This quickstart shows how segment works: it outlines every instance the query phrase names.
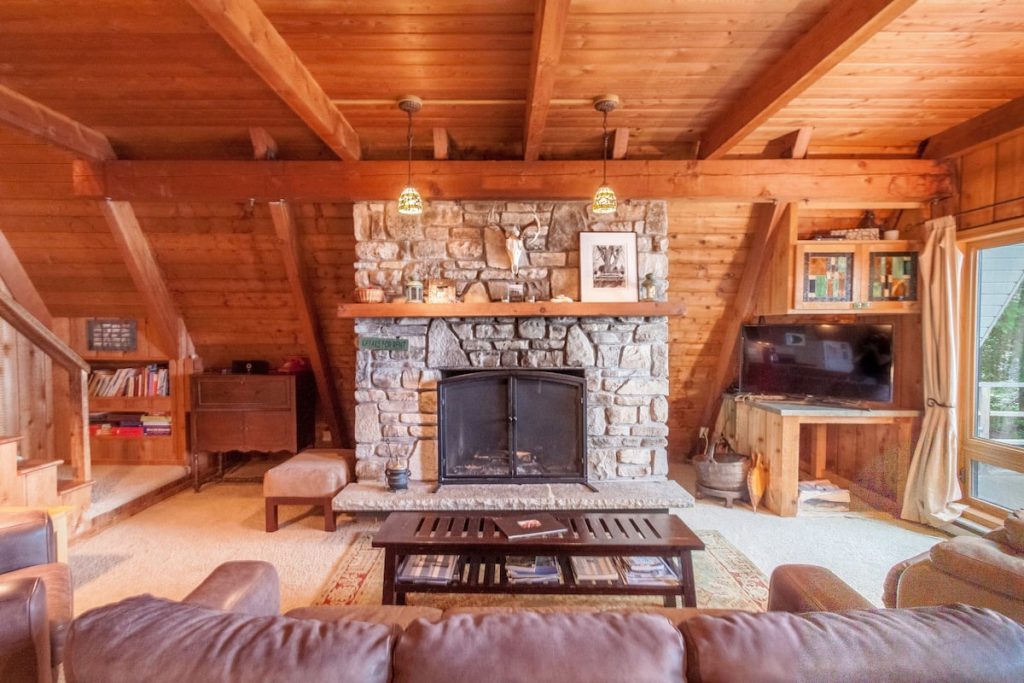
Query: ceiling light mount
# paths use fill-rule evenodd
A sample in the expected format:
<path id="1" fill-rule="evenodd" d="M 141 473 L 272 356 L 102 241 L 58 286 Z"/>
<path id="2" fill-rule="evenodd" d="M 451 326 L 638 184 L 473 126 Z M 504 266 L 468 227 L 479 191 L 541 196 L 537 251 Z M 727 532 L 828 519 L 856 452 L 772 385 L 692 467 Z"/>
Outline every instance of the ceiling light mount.
<path id="1" fill-rule="evenodd" d="M 398 106 L 400 110 L 411 115 L 419 112 L 422 108 L 423 103 L 421 98 L 413 95 L 406 95 L 398 98 Z"/>
<path id="2" fill-rule="evenodd" d="M 606 94 L 594 98 L 593 105 L 596 110 L 606 115 L 619 107 L 621 103 L 619 96 L 612 94 Z"/>

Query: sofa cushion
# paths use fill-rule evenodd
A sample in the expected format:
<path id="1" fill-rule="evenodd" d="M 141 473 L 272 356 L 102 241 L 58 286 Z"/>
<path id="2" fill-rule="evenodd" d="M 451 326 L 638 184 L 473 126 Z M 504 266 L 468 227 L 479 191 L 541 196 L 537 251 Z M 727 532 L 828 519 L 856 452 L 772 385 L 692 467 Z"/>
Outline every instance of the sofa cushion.
<path id="1" fill-rule="evenodd" d="M 53 664 L 56 665 L 62 662 L 67 629 L 73 618 L 73 591 L 70 567 L 62 563 L 50 563 L 28 567 L 1 575 L 3 579 L 40 579 L 45 586 L 46 608 L 51 644 L 50 648 Z"/>
<path id="2" fill-rule="evenodd" d="M 224 612 L 143 595 L 89 611 L 73 621 L 66 645 L 65 671 L 69 683 L 115 681 L 179 682 L 248 681 L 331 681 L 388 683 L 390 675 L 390 660 L 398 627 L 351 621 L 302 621 L 280 616 L 254 616 Z"/>
<path id="3" fill-rule="evenodd" d="M 321 621 L 332 621 L 343 619 L 379 624 L 394 625 L 404 629 L 412 622 L 418 619 L 439 620 L 443 614 L 440 609 L 422 606 L 375 605 L 326 605 L 297 608 L 288 611 L 285 616 L 300 619 L 313 619 Z"/>
<path id="4" fill-rule="evenodd" d="M 683 644 L 679 633 L 664 617 L 644 614 L 582 613 L 541 613 L 522 611 L 503 614 L 459 614 L 434 622 L 420 620 L 412 623 L 399 639 L 394 658 L 394 683 L 452 683 L 456 681 L 483 681 L 509 683 L 545 681 L 601 683 L 607 681 L 641 683 L 661 681 L 677 683 L 683 680 Z"/>
<path id="5" fill-rule="evenodd" d="M 759 614 L 739 613 L 723 617 L 698 617 L 685 622 L 681 627 L 686 643 L 687 681 L 719 682 L 749 680 L 755 670 L 758 682 L 838 682 L 903 683 L 907 681 L 1024 681 L 1024 628 L 1009 619 L 990 610 L 956 605 L 895 610 L 850 610 L 836 613 L 820 612 L 801 614 L 771 612 Z"/>
<path id="6" fill-rule="evenodd" d="M 1015 552 L 1011 547 L 988 539 L 965 536 L 958 536 L 933 547 L 930 552 L 931 560 L 940 571 L 962 579 L 985 587 L 989 590 L 1017 599 L 1024 599 L 1024 554 Z"/>
<path id="7" fill-rule="evenodd" d="M 704 608 L 672 607 L 638 604 L 628 608 L 613 607 L 603 608 L 590 606 L 556 605 L 545 607 L 489 606 L 470 606 L 449 608 L 444 611 L 444 617 L 449 617 L 461 614 L 477 615 L 488 614 L 507 614 L 527 611 L 540 614 L 579 613 L 651 614 L 663 616 L 677 627 L 685 621 L 699 615 L 726 615 L 737 611 L 732 609 L 712 609 Z"/>

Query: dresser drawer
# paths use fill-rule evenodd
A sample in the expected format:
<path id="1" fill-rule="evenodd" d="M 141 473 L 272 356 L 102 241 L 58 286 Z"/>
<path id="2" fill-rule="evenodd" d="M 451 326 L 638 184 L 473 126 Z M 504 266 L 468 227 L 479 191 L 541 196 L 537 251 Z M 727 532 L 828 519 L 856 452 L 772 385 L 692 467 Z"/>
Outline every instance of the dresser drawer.
<path id="1" fill-rule="evenodd" d="M 288 410 L 293 407 L 294 393 L 293 395 L 294 378 L 290 376 L 215 376 L 196 377 L 194 392 L 195 397 L 193 408 L 241 409 Z"/>

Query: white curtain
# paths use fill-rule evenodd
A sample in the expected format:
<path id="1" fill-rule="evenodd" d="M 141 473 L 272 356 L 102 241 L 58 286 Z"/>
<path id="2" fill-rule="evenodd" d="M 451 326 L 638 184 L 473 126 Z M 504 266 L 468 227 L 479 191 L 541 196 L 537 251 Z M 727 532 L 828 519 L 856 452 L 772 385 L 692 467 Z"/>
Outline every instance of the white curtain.
<path id="1" fill-rule="evenodd" d="M 966 506 L 952 502 L 962 497 L 957 475 L 958 455 L 957 411 L 958 375 L 960 286 L 959 277 L 962 258 L 956 246 L 956 221 L 951 215 L 928 222 L 925 227 L 927 234 L 924 249 L 920 256 L 923 358 L 925 410 L 921 433 L 912 458 L 903 502 L 902 515 L 904 519 L 939 526 L 955 520 Z"/>

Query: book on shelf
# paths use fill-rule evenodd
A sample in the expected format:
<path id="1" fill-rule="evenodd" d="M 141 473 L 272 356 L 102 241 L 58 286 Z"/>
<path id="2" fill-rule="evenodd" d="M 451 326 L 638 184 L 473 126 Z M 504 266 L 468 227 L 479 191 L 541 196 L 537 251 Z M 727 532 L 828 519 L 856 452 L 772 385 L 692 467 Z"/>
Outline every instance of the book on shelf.
<path id="1" fill-rule="evenodd" d="M 403 561 L 398 570 L 398 580 L 437 585 L 447 585 L 455 579 L 459 557 L 455 555 L 408 555 Z"/>
<path id="2" fill-rule="evenodd" d="M 806 480 L 798 483 L 798 514 L 809 515 L 842 512 L 848 512 L 850 508 L 850 493 L 848 489 L 844 489 L 825 479 L 819 480 Z"/>
<path id="3" fill-rule="evenodd" d="M 601 556 L 574 556 L 569 559 L 577 583 L 616 582 L 621 582 L 622 578 L 617 566 L 616 558 Z"/>
<path id="4" fill-rule="evenodd" d="M 99 397 L 124 397 L 169 396 L 169 369 L 154 363 L 146 366 L 114 368 L 98 368 L 93 370 L 88 380 L 88 391 L 90 396 Z"/>
<path id="5" fill-rule="evenodd" d="M 506 575 L 510 584 L 523 585 L 551 584 L 556 585 L 563 583 L 561 569 L 556 558 L 551 556 L 507 556 L 505 563 Z"/>
<path id="6" fill-rule="evenodd" d="M 568 530 L 566 526 L 553 517 L 550 513 L 538 512 L 524 515 L 506 516 L 497 516 L 493 518 L 494 523 L 505 535 L 510 540 L 515 540 L 561 534 Z"/>
<path id="7" fill-rule="evenodd" d="M 618 557 L 622 577 L 627 585 L 641 586 L 662 585 L 678 586 L 679 578 L 675 571 L 663 557 L 637 556 Z"/>
<path id="8" fill-rule="evenodd" d="M 89 415 L 89 431 L 92 436 L 119 436 L 124 437 L 147 436 L 171 436 L 171 416 L 163 414 L 154 414 L 106 412 L 94 412 Z"/>

